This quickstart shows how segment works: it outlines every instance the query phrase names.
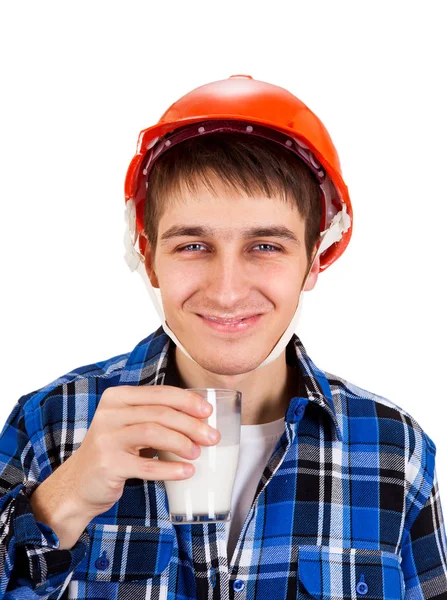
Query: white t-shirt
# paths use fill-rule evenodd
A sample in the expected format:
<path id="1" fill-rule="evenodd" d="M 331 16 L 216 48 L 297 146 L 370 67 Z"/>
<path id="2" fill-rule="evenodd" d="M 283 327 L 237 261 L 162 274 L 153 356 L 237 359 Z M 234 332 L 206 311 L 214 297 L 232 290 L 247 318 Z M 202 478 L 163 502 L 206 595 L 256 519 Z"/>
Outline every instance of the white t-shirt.
<path id="1" fill-rule="evenodd" d="M 275 421 L 259 425 L 241 425 L 240 445 L 238 463 L 231 503 L 231 521 L 226 524 L 227 540 L 227 555 L 230 562 L 245 520 L 252 504 L 257 487 L 263 472 L 272 454 L 273 450 L 284 431 L 284 417 Z"/>

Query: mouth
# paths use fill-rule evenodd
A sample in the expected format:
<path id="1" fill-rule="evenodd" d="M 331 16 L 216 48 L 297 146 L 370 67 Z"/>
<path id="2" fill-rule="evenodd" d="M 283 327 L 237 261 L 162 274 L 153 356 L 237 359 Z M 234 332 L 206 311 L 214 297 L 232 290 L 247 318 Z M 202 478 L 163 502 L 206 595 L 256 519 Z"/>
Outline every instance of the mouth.
<path id="1" fill-rule="evenodd" d="M 258 323 L 262 316 L 262 314 L 256 314 L 254 315 L 230 319 L 224 318 L 220 318 L 201 315 L 198 315 L 207 326 L 218 332 L 231 333 L 242 332 L 250 329 Z"/>
<path id="2" fill-rule="evenodd" d="M 245 320 L 252 318 L 259 315 L 251 315 L 235 317 L 228 318 L 224 317 L 216 317 L 204 315 L 199 315 L 203 318 L 211 321 L 220 323 L 225 324 L 231 324 L 238 323 Z"/>

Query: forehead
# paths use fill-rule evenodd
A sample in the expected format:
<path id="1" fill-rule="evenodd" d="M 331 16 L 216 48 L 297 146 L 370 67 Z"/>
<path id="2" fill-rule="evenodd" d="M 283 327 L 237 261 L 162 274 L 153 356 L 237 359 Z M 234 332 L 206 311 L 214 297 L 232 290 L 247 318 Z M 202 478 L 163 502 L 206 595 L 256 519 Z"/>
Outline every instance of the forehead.
<path id="1" fill-rule="evenodd" d="M 304 226 L 304 221 L 298 210 L 294 201 L 275 194 L 270 197 L 262 193 L 256 192 L 251 195 L 224 185 L 217 180 L 213 180 L 213 189 L 209 189 L 204 183 L 198 182 L 194 190 L 182 188 L 174 197 L 168 198 L 160 218 L 159 227 L 159 234 L 174 226 L 200 224 L 213 230 L 220 237 L 233 238 L 237 230 L 244 232 L 249 228 L 261 228 L 267 226 L 288 226 L 299 229 Z"/>

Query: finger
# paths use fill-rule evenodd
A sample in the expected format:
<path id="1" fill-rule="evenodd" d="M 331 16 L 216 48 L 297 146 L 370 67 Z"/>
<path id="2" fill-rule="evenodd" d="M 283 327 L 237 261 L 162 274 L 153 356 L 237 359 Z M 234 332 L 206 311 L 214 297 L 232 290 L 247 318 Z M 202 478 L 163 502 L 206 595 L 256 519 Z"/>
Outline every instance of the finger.
<path id="1" fill-rule="evenodd" d="M 132 425 L 144 423 L 158 423 L 158 424 L 183 434 L 199 445 L 215 445 L 220 439 L 220 435 L 218 431 L 207 424 L 204 420 L 191 416 L 167 406 L 159 405 L 153 406 L 128 406 L 117 408 L 107 408 L 97 415 L 97 423 L 101 420 L 101 428 L 110 432 Z M 217 432 L 217 437 L 212 437 L 212 432 Z"/>
<path id="2" fill-rule="evenodd" d="M 117 386 L 106 389 L 101 398 L 100 405 L 105 406 L 120 406 L 165 405 L 197 417 L 203 418 L 210 415 L 212 411 L 212 406 L 197 393 L 173 386 Z"/>
<path id="3" fill-rule="evenodd" d="M 189 478 L 195 473 L 195 468 L 193 464 L 188 462 L 172 462 L 162 461 L 158 459 L 152 459 L 139 457 L 128 454 L 123 460 L 120 460 L 120 471 L 117 476 L 127 479 L 135 478 L 138 479 L 155 481 L 160 480 L 181 480 Z"/>
<path id="4" fill-rule="evenodd" d="M 143 424 L 131 425 L 117 432 L 115 437 L 117 445 L 129 453 L 137 454 L 141 448 L 153 448 L 159 450 L 166 450 L 186 459 L 194 459 L 200 456 L 201 451 L 199 446 L 186 436 L 178 432 L 158 424 L 159 423 L 141 423 Z"/>

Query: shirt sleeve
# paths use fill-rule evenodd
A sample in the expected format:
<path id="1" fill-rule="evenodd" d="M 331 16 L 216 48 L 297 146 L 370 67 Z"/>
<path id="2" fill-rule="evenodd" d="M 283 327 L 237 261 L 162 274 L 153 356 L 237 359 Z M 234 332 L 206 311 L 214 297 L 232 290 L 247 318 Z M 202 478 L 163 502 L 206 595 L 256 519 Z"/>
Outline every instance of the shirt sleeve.
<path id="1" fill-rule="evenodd" d="M 58 597 L 55 593 L 59 588 L 63 589 L 68 582 L 77 566 L 86 554 L 90 543 L 88 534 L 86 529 L 71 550 L 59 550 L 59 538 L 51 528 L 35 519 L 28 499 L 42 480 L 33 446 L 27 433 L 23 409 L 24 396 L 16 405 L 7 420 L 0 435 L 0 598 L 41 598 Z"/>
<path id="2" fill-rule="evenodd" d="M 409 600 L 437 598 L 436 600 L 447 600 L 447 542 L 435 461 L 436 446 L 425 433 L 427 455 L 425 461 L 424 474 L 421 479 L 416 479 L 412 486 L 418 491 L 412 496 L 411 505 L 402 540 L 401 557 L 406 589 L 405 598 Z"/>

